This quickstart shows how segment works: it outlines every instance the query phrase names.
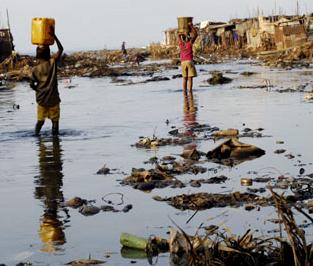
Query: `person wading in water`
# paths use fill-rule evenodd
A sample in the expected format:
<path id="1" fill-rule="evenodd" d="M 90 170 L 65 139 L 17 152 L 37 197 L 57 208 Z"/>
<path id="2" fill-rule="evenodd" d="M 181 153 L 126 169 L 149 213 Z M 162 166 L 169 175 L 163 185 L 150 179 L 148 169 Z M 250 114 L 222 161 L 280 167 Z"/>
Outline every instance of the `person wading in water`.
<path id="1" fill-rule="evenodd" d="M 178 37 L 179 37 L 178 43 L 180 51 L 181 66 L 182 68 L 183 84 L 184 94 L 187 94 L 187 87 L 190 94 L 192 94 L 193 82 L 193 78 L 197 76 L 197 74 L 193 60 L 193 45 L 198 35 L 196 28 L 194 27 L 192 23 L 189 23 L 190 30 L 190 34 L 188 33 L 179 33 Z"/>
<path id="2" fill-rule="evenodd" d="M 58 48 L 58 52 L 51 57 L 50 54 L 50 49 L 48 45 L 38 46 L 36 52 L 36 57 L 39 61 L 39 64 L 33 68 L 32 73 L 30 85 L 32 89 L 36 91 L 37 113 L 37 121 L 35 129 L 35 135 L 39 135 L 41 129 L 44 124 L 46 118 L 49 118 L 52 122 L 52 131 L 53 135 L 58 135 L 59 133 L 60 104 L 61 101 L 59 96 L 57 76 L 57 63 L 61 58 L 63 50 L 63 46 L 62 45 L 57 37 L 54 32 L 54 28 L 51 28 L 51 32 L 57 44 Z"/>

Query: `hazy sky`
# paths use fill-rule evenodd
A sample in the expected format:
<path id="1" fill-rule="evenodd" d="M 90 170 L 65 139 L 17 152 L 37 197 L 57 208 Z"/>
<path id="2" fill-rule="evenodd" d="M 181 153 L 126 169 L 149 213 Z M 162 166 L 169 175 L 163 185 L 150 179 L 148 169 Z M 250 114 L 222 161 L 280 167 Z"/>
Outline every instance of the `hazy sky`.
<path id="1" fill-rule="evenodd" d="M 16 49 L 21 52 L 29 52 L 35 50 L 31 43 L 31 18 L 36 17 L 52 17 L 56 19 L 56 32 L 67 51 L 108 48 L 119 48 L 124 39 L 127 43 L 127 47 L 144 46 L 150 42 L 163 40 L 163 29 L 176 26 L 176 17 L 181 16 L 193 16 L 196 23 L 204 20 L 225 21 L 237 17 L 248 17 L 256 14 L 258 8 L 268 15 L 272 14 L 276 7 L 276 13 L 282 12 L 290 14 L 294 14 L 296 10 L 297 0 L 154 0 L 50 0 L 0 0 L 0 14 L 2 25 L 5 20 L 5 8 L 9 9 L 11 29 L 15 40 Z M 301 13 L 313 12 L 313 0 L 298 0 Z"/>

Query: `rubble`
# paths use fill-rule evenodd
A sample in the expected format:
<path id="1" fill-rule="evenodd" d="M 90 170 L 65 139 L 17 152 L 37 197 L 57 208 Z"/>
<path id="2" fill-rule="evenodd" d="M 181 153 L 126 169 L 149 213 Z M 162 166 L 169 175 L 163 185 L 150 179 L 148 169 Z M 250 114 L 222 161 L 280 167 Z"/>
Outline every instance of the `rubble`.
<path id="1" fill-rule="evenodd" d="M 198 161 L 200 159 L 201 155 L 201 153 L 194 148 L 190 149 L 184 149 L 183 153 L 180 155 L 185 159 L 190 159 L 188 160 Z"/>
<path id="2" fill-rule="evenodd" d="M 148 50 L 152 59 L 168 59 L 179 58 L 179 53 L 178 46 L 171 46 L 169 47 L 163 46 L 158 43 L 151 43 L 148 48 Z"/>
<path id="3" fill-rule="evenodd" d="M 306 94 L 304 97 L 305 100 L 312 101 L 313 99 L 313 93 L 308 93 L 310 94 Z"/>
<path id="4" fill-rule="evenodd" d="M 228 227 L 222 231 L 220 227 L 215 225 L 206 226 L 201 224 L 195 235 L 189 235 L 177 225 L 178 229 L 170 227 L 168 239 L 155 236 L 148 238 L 140 237 L 126 233 L 122 233 L 120 237 L 120 242 L 124 249 L 140 250 L 144 252 L 146 256 L 140 254 L 140 258 L 147 258 L 150 263 L 151 257 L 159 255 L 160 253 L 169 252 L 171 265 L 221 265 L 271 265 L 312 265 L 312 244 L 307 245 L 307 241 L 305 237 L 305 233 L 302 228 L 308 225 L 297 225 L 294 217 L 293 208 L 313 223 L 313 219 L 308 214 L 299 207 L 295 205 L 290 205 L 288 198 L 278 194 L 270 187 L 271 197 L 267 198 L 258 197 L 254 194 L 242 193 L 236 192 L 228 195 L 200 193 L 191 195 L 182 195 L 169 198 L 154 197 L 155 200 L 168 202 L 175 207 L 181 210 L 189 209 L 197 211 L 209 208 L 213 206 L 223 207 L 228 206 L 243 206 L 246 211 L 259 210 L 259 206 L 269 204 L 275 207 L 279 219 L 268 219 L 268 221 L 279 226 L 280 230 L 275 229 L 267 232 L 270 233 L 280 233 L 279 236 L 269 237 L 262 236 L 256 237 L 257 229 L 253 234 L 250 228 L 241 236 L 233 235 Z M 306 202 L 310 209 L 312 206 L 312 199 Z M 282 236 L 282 226 L 283 225 L 286 236 Z"/>
<path id="5" fill-rule="evenodd" d="M 173 176 L 169 175 L 166 171 L 160 169 L 160 168 L 156 167 L 156 169 L 144 170 L 146 169 L 132 169 L 132 171 L 131 175 L 127 177 L 120 182 L 123 185 L 129 185 L 136 189 L 138 189 L 144 191 L 148 191 L 152 190 L 156 188 L 162 188 L 170 186 L 173 187 L 180 187 L 180 188 L 185 186 L 182 182 L 178 180 Z"/>
<path id="6" fill-rule="evenodd" d="M 286 68 L 289 67 L 293 68 L 294 67 L 308 67 L 312 61 L 313 57 L 313 42 L 308 42 L 304 44 L 296 47 L 295 47 L 283 50 L 278 50 L 271 53 L 267 53 L 260 54 L 260 58 L 266 65 L 274 67 Z"/>
<path id="7" fill-rule="evenodd" d="M 99 213 L 101 209 L 97 207 L 96 206 L 83 204 L 79 209 L 79 211 L 82 215 L 87 216 L 89 216 L 94 215 Z"/>
<path id="8" fill-rule="evenodd" d="M 146 49 L 128 49 L 128 55 L 126 59 L 119 50 L 102 50 L 96 51 L 78 52 L 70 54 L 65 54 L 62 58 L 59 68 L 59 74 L 60 78 L 68 78 L 76 76 L 94 78 L 108 76 L 113 78 L 112 82 L 123 83 L 124 79 L 117 79 L 117 77 L 130 76 L 151 76 L 160 71 L 166 69 L 177 69 L 177 65 L 180 65 L 178 50 L 177 46 L 169 47 L 165 47 L 161 45 L 152 44 Z M 257 57 L 267 65 L 275 67 L 308 67 L 313 58 L 313 44 L 309 42 L 304 45 L 282 51 L 277 51 L 270 53 L 260 53 Z M 25 55 L 13 54 L 0 64 L 0 74 L 2 74 L 2 78 L 10 81 L 21 81 L 29 79 L 32 67 L 36 64 L 36 58 Z M 219 63 L 224 60 L 231 58 L 252 57 L 256 57 L 256 52 L 248 48 L 234 49 L 230 49 L 226 50 L 222 48 L 210 50 L 210 53 L 200 55 L 198 51 L 195 56 L 195 62 L 198 64 Z M 223 76 L 222 72 L 213 72 L 212 77 L 204 82 L 214 85 L 230 83 L 232 79 Z M 139 63 L 149 58 L 154 59 L 172 59 L 171 62 L 141 64 Z M 155 76 L 143 81 L 143 83 L 149 82 L 170 80 L 169 77 Z M 242 87 L 240 88 L 264 88 L 268 89 L 273 86 L 266 84 Z M 256 73 L 251 72 L 242 72 L 241 75 L 249 76 Z M 182 77 L 180 73 L 172 76 L 173 79 Z M 132 84 L 129 80 L 125 80 L 125 85 Z"/>
<path id="9" fill-rule="evenodd" d="M 107 168 L 105 164 L 101 169 L 98 170 L 96 174 L 101 175 L 105 175 L 110 174 L 110 170 L 111 172 L 110 168 Z"/>
<path id="10" fill-rule="evenodd" d="M 273 152 L 276 154 L 281 154 L 286 152 L 286 150 L 284 149 L 278 149 Z"/>
<path id="11" fill-rule="evenodd" d="M 208 83 L 212 85 L 226 84 L 231 82 L 233 80 L 230 78 L 222 76 L 224 75 L 220 72 L 213 72 L 211 78 L 207 80 Z"/>
<path id="12" fill-rule="evenodd" d="M 84 77 L 99 77 L 108 76 L 112 77 L 125 76 L 141 76 L 150 75 L 151 71 L 155 72 L 160 69 L 167 66 L 155 64 L 141 66 L 137 64 L 145 60 L 150 54 L 144 49 L 129 49 L 127 59 L 125 59 L 120 51 L 112 50 L 105 50 L 81 52 L 76 52 L 69 55 L 65 54 L 63 55 L 58 69 L 60 78 L 67 78 L 75 76 Z M 35 57 L 16 54 L 9 57 L 2 63 L 0 65 L 0 71 L 3 79 L 14 81 L 18 81 L 29 80 L 32 67 L 36 65 L 37 61 Z"/>
<path id="13" fill-rule="evenodd" d="M 68 207 L 76 209 L 78 209 L 78 212 L 85 216 L 92 216 L 97 214 L 101 211 L 106 212 L 124 212 L 124 213 L 128 212 L 133 208 L 133 204 L 127 204 L 120 209 L 115 208 L 113 205 L 123 205 L 124 203 L 123 199 L 123 195 L 119 193 L 110 193 L 102 197 L 102 202 L 103 201 L 107 203 L 106 205 L 102 205 L 98 207 L 92 204 L 96 202 L 95 200 L 89 200 L 83 199 L 79 197 L 75 197 L 62 203 L 61 206 L 64 207 Z M 122 197 L 121 198 L 121 202 L 118 204 L 113 203 L 111 200 L 106 200 L 107 195 L 108 196 L 113 195 L 113 194 L 117 194 Z"/>
<path id="14" fill-rule="evenodd" d="M 213 137 L 217 138 L 234 137 L 238 136 L 239 134 L 239 130 L 237 129 L 229 129 L 225 130 L 217 131 L 213 132 Z"/>
<path id="15" fill-rule="evenodd" d="M 162 198 L 158 197 L 154 197 L 155 200 L 160 201 L 164 201 L 177 209 L 184 210 L 204 210 L 212 208 L 220 208 L 229 206 L 232 207 L 239 207 L 245 204 L 257 204 L 261 206 L 266 206 L 270 203 L 270 199 L 261 197 L 255 194 L 249 193 L 245 193 L 236 192 L 229 194 L 222 194 L 198 193 L 186 195 L 186 194 L 179 195 L 172 197 L 168 197 Z"/>
<path id="16" fill-rule="evenodd" d="M 192 140 L 190 137 L 172 138 L 163 138 L 151 137 L 153 138 L 145 137 L 141 137 L 138 142 L 131 146 L 134 146 L 138 148 L 145 148 L 149 149 L 162 146 L 171 145 L 183 145 L 188 144 L 192 142 Z"/>
<path id="17" fill-rule="evenodd" d="M 222 175 L 220 176 L 218 176 L 212 177 L 208 179 L 204 179 L 190 180 L 189 184 L 193 187 L 201 187 L 202 184 L 220 184 L 224 183 L 229 179 L 226 176 Z"/>
<path id="18" fill-rule="evenodd" d="M 240 73 L 240 75 L 247 76 L 249 76 L 257 74 L 258 73 L 247 71 Z"/>
<path id="19" fill-rule="evenodd" d="M 64 202 L 63 205 L 66 207 L 78 208 L 85 204 L 87 204 L 87 200 L 86 199 L 82 199 L 79 197 L 75 197 L 69 200 Z"/>
<path id="20" fill-rule="evenodd" d="M 216 163 L 220 163 L 225 165 L 229 165 L 231 166 L 239 164 L 245 161 L 254 159 L 259 157 L 265 154 L 265 151 L 255 146 L 249 144 L 245 144 L 240 142 L 235 138 L 231 138 L 220 145 L 211 151 L 208 152 L 206 156 L 210 160 Z"/>

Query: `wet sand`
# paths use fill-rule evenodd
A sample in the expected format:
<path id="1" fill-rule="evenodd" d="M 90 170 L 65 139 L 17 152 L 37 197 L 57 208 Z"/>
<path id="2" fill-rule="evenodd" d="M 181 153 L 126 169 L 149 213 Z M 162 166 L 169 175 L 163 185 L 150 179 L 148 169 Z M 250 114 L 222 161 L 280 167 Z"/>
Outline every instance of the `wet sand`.
<path id="1" fill-rule="evenodd" d="M 198 66 L 199 77 L 194 82 L 194 112 L 188 113 L 184 107 L 184 98 L 181 89 L 181 79 L 143 84 L 120 86 L 112 83 L 110 78 L 89 79 L 84 77 L 71 80 L 77 87 L 71 89 L 65 88 L 65 83 L 60 81 L 61 108 L 60 135 L 56 140 L 52 138 L 50 132 L 50 121 L 46 121 L 41 137 L 33 137 L 33 129 L 36 119 L 34 94 L 27 84 L 20 83 L 12 90 L 0 90 L 0 139 L 1 143 L 0 156 L 1 173 L 0 178 L 0 200 L 1 218 L 0 262 L 9 265 L 28 261 L 38 265 L 60 265 L 76 259 L 91 257 L 108 261 L 109 265 L 126 265 L 131 261 L 120 256 L 119 233 L 126 232 L 147 237 L 152 234 L 167 237 L 168 226 L 173 226 L 170 218 L 190 234 L 194 234 L 199 225 L 222 224 L 239 234 L 245 232 L 248 228 L 257 229 L 263 234 L 278 227 L 265 220 L 278 218 L 273 208 L 269 207 L 248 212 L 241 208 L 212 209 L 200 212 L 186 225 L 187 220 L 193 215 L 194 211 L 179 211 L 163 202 L 153 201 L 153 195 L 170 196 L 184 193 L 203 192 L 218 193 L 236 191 L 245 192 L 246 188 L 240 186 L 240 178 L 249 176 L 248 171 L 256 171 L 260 174 L 275 176 L 286 175 L 296 177 L 302 166 L 308 174 L 313 172 L 311 134 L 313 130 L 312 120 L 313 104 L 304 101 L 304 92 L 290 92 L 280 93 L 276 90 L 297 88 L 306 83 L 309 90 L 313 85 L 310 73 L 313 69 L 275 70 L 264 68 L 252 62 L 232 62 L 218 65 Z M 193 122 L 224 128 L 264 128 L 263 133 L 272 137 L 258 138 L 244 138 L 240 141 L 258 146 L 267 152 L 261 158 L 243 163 L 233 168 L 220 167 L 216 173 L 209 172 L 195 176 L 186 174 L 178 177 L 183 183 L 196 178 L 206 178 L 222 174 L 230 178 L 225 184 L 205 185 L 199 188 L 188 187 L 181 189 L 157 189 L 150 193 L 145 193 L 126 186 L 121 186 L 118 181 L 125 177 L 122 172 L 129 174 L 132 168 L 147 167 L 143 162 L 154 156 L 176 155 L 182 153 L 184 146 L 169 146 L 151 150 L 137 149 L 131 146 L 142 136 L 167 137 L 172 125 L 182 129 Z M 101 198 L 111 192 L 123 193 L 125 204 L 132 204 L 134 208 L 127 213 L 102 213 L 86 218 L 76 210 L 61 207 L 60 201 L 77 196 L 104 204 Z M 231 84 L 203 87 L 202 81 L 211 76 L 199 69 L 208 70 L 232 71 L 223 75 L 234 79 Z M 197 142 L 197 149 L 206 152 L 217 146 L 221 141 L 206 140 Z M 264 89 L 239 89 L 240 86 L 264 85 L 268 79 L 273 87 L 270 91 Z M 105 163 L 110 169 L 117 168 L 117 173 L 104 176 L 95 174 Z M 291 160 L 282 155 L 274 154 L 275 149 L 283 149 L 297 156 Z M 159 265 L 168 265 L 167 255 L 159 257 Z M 169 78 L 180 70 L 171 70 L 161 73 Z M 258 73 L 248 77 L 238 74 L 244 71 L 250 71 Z M 311 226 L 306 229 L 306 236 L 312 241 Z M 206 162 L 203 166 L 213 168 L 218 165 Z M 137 265 L 148 265 L 146 260 L 138 261 Z M 14 109 L 13 104 L 19 104 L 21 109 Z M 304 219 L 300 215 L 297 222 L 302 223 Z M 284 145 L 275 143 L 284 140 Z M 263 183 L 253 187 L 264 187 Z M 119 199 L 112 198 L 113 203 Z M 54 245 L 48 242 L 55 240 Z M 108 252 L 110 257 L 104 258 Z"/>

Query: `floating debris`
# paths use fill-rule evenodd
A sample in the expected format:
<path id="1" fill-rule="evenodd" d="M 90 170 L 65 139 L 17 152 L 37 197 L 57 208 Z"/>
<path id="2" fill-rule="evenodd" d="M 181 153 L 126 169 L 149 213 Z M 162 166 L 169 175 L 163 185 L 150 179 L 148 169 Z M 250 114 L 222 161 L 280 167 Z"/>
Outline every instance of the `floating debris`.
<path id="1" fill-rule="evenodd" d="M 87 205 L 86 204 L 82 205 L 79 209 L 79 212 L 85 216 L 91 216 L 99 213 L 101 209 L 97 207 L 92 205 Z"/>
<path id="2" fill-rule="evenodd" d="M 225 78 L 221 72 L 213 72 L 212 75 L 212 77 L 205 82 L 207 82 L 211 85 L 217 85 L 226 84 L 232 82 L 232 79 L 227 77 L 226 76 Z"/>
<path id="3" fill-rule="evenodd" d="M 239 130 L 237 129 L 229 129 L 225 130 L 217 131 L 213 132 L 212 136 L 216 138 L 223 138 L 230 137 L 234 137 L 238 136 L 239 132 Z"/>
<path id="4" fill-rule="evenodd" d="M 192 149 L 188 149 L 184 150 L 182 154 L 181 153 L 181 157 L 183 157 L 183 158 L 192 160 L 197 161 L 201 158 L 201 154 L 194 148 Z"/>
<path id="5" fill-rule="evenodd" d="M 145 148 L 150 149 L 162 146 L 171 145 L 184 145 L 189 144 L 193 141 L 192 138 L 188 137 L 174 138 L 159 138 L 153 137 L 155 138 L 143 137 L 145 138 L 140 138 L 138 142 L 131 146 L 134 146 L 138 148 Z"/>
<path id="6" fill-rule="evenodd" d="M 206 156 L 210 160 L 214 162 L 230 166 L 236 165 L 241 163 L 245 161 L 252 160 L 261 156 L 265 154 L 265 151 L 255 146 L 249 144 L 245 144 L 240 142 L 235 138 L 231 138 L 220 145 L 211 151 L 208 152 Z"/>
<path id="7" fill-rule="evenodd" d="M 102 264 L 106 263 L 106 261 L 93 259 L 79 259 L 81 260 L 70 261 L 72 262 L 66 263 L 66 265 L 79 266 L 84 266 L 95 265 Z"/>
<path id="8" fill-rule="evenodd" d="M 185 185 L 174 177 L 168 174 L 164 171 L 159 168 L 147 170 L 143 169 L 134 169 L 136 168 L 132 169 L 132 174 L 121 181 L 122 186 L 123 185 L 129 185 L 136 189 L 142 190 L 144 191 L 148 191 L 152 190 L 156 188 L 164 188 L 169 186 L 174 187 L 184 187 Z"/>
<path id="9" fill-rule="evenodd" d="M 250 178 L 241 178 L 240 182 L 242 186 L 252 186 L 253 182 L 254 181 Z"/>
<path id="10" fill-rule="evenodd" d="M 304 97 L 305 100 L 312 101 L 313 99 L 313 93 L 308 93 L 310 94 L 306 94 Z"/>
<path id="11" fill-rule="evenodd" d="M 155 200 L 169 202 L 167 203 L 177 209 L 184 210 L 204 210 L 212 208 L 220 208 L 229 206 L 230 207 L 239 207 L 245 204 L 251 203 L 252 204 L 256 204 L 264 206 L 268 205 L 272 201 L 268 198 L 262 198 L 255 194 L 249 193 L 245 193 L 235 192 L 230 194 L 220 194 L 200 193 L 190 194 L 188 195 L 184 194 L 171 197 L 159 198 L 161 197 L 154 197 Z"/>
<path id="12" fill-rule="evenodd" d="M 81 207 L 83 205 L 88 203 L 86 199 L 83 199 L 79 197 L 75 197 L 67 201 L 65 201 L 63 205 L 66 207 L 67 207 L 76 208 L 74 209 Z"/>
<path id="13" fill-rule="evenodd" d="M 257 74 L 256 72 L 245 71 L 241 73 L 240 74 L 240 75 L 247 76 L 249 76 Z"/>
<path id="14" fill-rule="evenodd" d="M 286 150 L 284 149 L 278 149 L 273 152 L 276 154 L 281 154 L 286 152 Z"/>
<path id="15" fill-rule="evenodd" d="M 228 178 L 226 176 L 220 175 L 222 176 L 218 176 L 207 179 L 204 179 L 192 180 L 188 183 L 193 187 L 199 187 L 203 184 L 219 184 L 224 183 L 226 182 Z"/>
<path id="16" fill-rule="evenodd" d="M 105 175 L 110 174 L 110 168 L 107 168 L 105 164 L 101 169 L 98 170 L 96 174 L 101 175 Z"/>

